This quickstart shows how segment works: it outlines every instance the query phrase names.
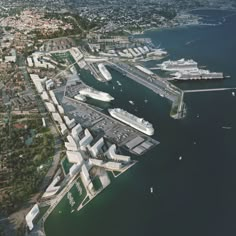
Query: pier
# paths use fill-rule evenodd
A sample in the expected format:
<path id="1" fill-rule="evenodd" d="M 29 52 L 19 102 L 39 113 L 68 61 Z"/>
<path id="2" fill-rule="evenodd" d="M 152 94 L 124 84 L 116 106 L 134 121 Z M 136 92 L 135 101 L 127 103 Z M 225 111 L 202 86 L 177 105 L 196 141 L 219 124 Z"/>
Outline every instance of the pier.
<path id="1" fill-rule="evenodd" d="M 138 83 L 143 85 L 162 97 L 165 97 L 172 102 L 172 106 L 171 115 L 173 118 L 178 119 L 183 118 L 185 112 L 183 112 L 184 107 L 183 102 L 183 95 L 181 90 L 177 87 L 169 82 L 165 80 L 164 80 L 157 75 L 156 74 L 150 75 L 143 72 L 134 67 L 127 64 L 115 61 L 113 62 L 108 60 L 107 65 L 108 65 L 112 68 L 118 71 L 124 75 Z"/>
<path id="2" fill-rule="evenodd" d="M 204 92 L 208 92 L 221 91 L 232 90 L 236 90 L 236 88 L 214 88 L 210 89 L 203 89 L 189 90 L 184 90 L 184 93 L 189 93 Z"/>

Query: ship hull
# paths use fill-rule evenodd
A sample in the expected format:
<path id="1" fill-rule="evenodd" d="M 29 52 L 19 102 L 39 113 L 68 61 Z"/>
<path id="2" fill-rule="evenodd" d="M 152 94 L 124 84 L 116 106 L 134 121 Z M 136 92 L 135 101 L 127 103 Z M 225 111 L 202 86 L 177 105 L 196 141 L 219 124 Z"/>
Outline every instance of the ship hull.
<path id="1" fill-rule="evenodd" d="M 141 132 L 150 136 L 154 134 L 154 129 L 152 128 L 147 128 L 143 127 L 143 128 L 140 127 L 134 123 L 132 123 L 132 120 L 129 122 L 125 120 L 121 117 L 115 113 L 109 110 L 110 115 L 120 121 L 132 127 Z"/>

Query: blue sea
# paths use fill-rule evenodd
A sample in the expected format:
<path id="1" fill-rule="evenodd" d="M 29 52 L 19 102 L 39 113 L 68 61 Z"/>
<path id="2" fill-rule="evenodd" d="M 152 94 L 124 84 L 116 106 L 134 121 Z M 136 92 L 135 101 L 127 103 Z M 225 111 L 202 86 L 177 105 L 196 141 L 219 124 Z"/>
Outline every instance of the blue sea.
<path id="1" fill-rule="evenodd" d="M 132 236 L 147 236 L 236 236 L 236 97 L 232 96 L 231 91 L 210 92 L 186 94 L 184 98 L 187 108 L 187 117 L 181 120 L 173 120 L 169 115 L 171 105 L 166 99 L 159 96 L 115 71 L 111 70 L 113 78 L 112 83 L 104 84 L 95 80 L 88 74 L 82 75 L 84 81 L 96 88 L 110 93 L 115 99 L 111 106 L 125 109 L 153 123 L 156 132 L 154 136 L 161 144 L 143 156 L 136 158 L 140 161 L 117 179 L 103 192 L 79 212 L 71 212 L 69 204 L 62 204 L 55 209 L 46 221 L 45 230 L 48 236 L 75 236 Z M 223 23 L 216 26 L 193 26 L 159 30 L 146 32 L 144 37 L 150 37 L 156 46 L 160 45 L 168 51 L 170 59 L 191 58 L 199 62 L 199 64 L 213 71 L 223 72 L 232 78 L 219 81 L 197 81 L 175 82 L 175 84 L 183 89 L 226 87 L 236 88 L 236 15 L 227 11 L 206 11 L 195 11 L 195 14 L 204 15 L 207 22 L 214 23 Z M 128 103 L 129 99 L 135 102 L 134 106 Z M 146 64 L 153 67 L 156 63 L 150 62 Z M 153 186 L 153 195 L 149 192 Z M 121 82 L 122 86 L 117 85 L 117 81 Z M 221 127 L 231 127 L 231 129 L 225 129 Z M 181 155 L 183 160 L 178 160 Z M 148 103 L 143 102 L 147 99 Z"/>

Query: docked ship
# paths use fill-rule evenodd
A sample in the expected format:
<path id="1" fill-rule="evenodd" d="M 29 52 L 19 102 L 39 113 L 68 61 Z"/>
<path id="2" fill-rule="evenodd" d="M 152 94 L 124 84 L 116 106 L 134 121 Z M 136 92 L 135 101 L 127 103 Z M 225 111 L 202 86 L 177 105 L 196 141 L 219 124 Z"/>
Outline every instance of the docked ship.
<path id="1" fill-rule="evenodd" d="M 193 60 L 185 60 L 183 57 L 182 59 L 175 61 L 170 61 L 172 60 L 165 61 L 161 64 L 158 64 L 161 70 L 168 71 L 190 71 L 197 70 L 198 68 L 198 63 Z"/>
<path id="2" fill-rule="evenodd" d="M 151 123 L 147 121 L 146 121 L 142 118 L 136 117 L 135 115 L 131 114 L 124 110 L 119 108 L 114 108 L 116 109 L 108 109 L 108 111 L 112 117 L 113 117 L 134 128 L 148 135 L 153 135 L 154 133 L 154 129 Z"/>
<path id="3" fill-rule="evenodd" d="M 171 75 L 175 76 L 173 78 L 173 79 L 180 80 L 191 80 L 208 79 L 223 79 L 224 77 L 223 73 L 219 72 L 211 72 L 208 70 L 196 69 L 198 70 L 189 71 L 185 71 L 177 72 Z"/>
<path id="4" fill-rule="evenodd" d="M 82 95 L 86 97 L 92 98 L 93 99 L 102 101 L 107 102 L 109 102 L 115 99 L 107 93 L 96 90 L 92 88 L 85 88 L 80 90 L 80 95 Z"/>
<path id="5" fill-rule="evenodd" d="M 106 68 L 104 65 L 105 64 L 99 63 L 101 64 L 98 64 L 99 71 L 100 71 L 104 78 L 108 81 L 109 81 L 113 78 L 112 77 L 110 73 Z"/>

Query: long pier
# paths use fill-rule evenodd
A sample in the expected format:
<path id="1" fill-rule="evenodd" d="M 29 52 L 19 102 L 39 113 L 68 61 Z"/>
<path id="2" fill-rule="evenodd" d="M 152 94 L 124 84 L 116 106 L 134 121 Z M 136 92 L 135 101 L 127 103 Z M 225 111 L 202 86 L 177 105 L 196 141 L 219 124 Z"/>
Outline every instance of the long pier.
<path id="1" fill-rule="evenodd" d="M 165 97 L 172 102 L 171 116 L 176 119 L 179 119 L 184 117 L 185 113 L 185 111 L 184 113 L 185 107 L 183 101 L 183 91 L 174 85 L 165 80 L 164 80 L 157 75 L 156 74 L 151 76 L 144 73 L 133 67 L 123 63 L 114 61 L 115 62 L 107 61 L 107 64 L 121 73 L 126 76 L 138 83 L 148 88 L 157 94 L 158 94 L 163 97 Z"/>
<path id="2" fill-rule="evenodd" d="M 214 88 L 210 89 L 203 89 L 189 90 L 184 90 L 184 93 L 188 93 L 203 92 L 208 92 L 221 91 L 232 90 L 236 90 L 236 88 Z"/>

